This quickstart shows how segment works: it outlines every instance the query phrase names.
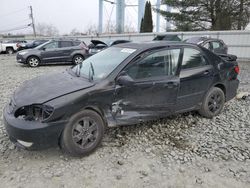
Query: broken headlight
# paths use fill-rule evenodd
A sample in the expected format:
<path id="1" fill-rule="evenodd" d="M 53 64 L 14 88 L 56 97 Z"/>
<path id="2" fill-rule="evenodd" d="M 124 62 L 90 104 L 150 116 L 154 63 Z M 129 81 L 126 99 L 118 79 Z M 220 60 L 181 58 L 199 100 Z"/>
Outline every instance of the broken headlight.
<path id="1" fill-rule="evenodd" d="M 46 105 L 31 105 L 29 106 L 25 106 L 18 109 L 15 113 L 15 117 L 17 118 L 21 118 L 25 120 L 32 121 L 40 121 L 40 122 L 45 120 L 49 118 L 52 114 L 54 110 L 54 108 L 50 106 Z"/>

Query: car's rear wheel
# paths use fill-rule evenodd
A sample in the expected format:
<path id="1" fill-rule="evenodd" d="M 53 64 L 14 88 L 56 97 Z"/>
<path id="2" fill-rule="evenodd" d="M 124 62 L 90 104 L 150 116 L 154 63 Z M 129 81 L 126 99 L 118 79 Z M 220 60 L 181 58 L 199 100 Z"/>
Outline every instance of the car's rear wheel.
<path id="1" fill-rule="evenodd" d="M 40 62 L 39 58 L 35 56 L 32 56 L 28 58 L 27 62 L 30 67 L 37 67 L 40 63 Z"/>
<path id="2" fill-rule="evenodd" d="M 104 134 L 104 123 L 100 115 L 97 113 L 93 111 L 89 110 L 85 110 L 76 114 L 72 117 L 67 125 L 66 125 L 61 137 L 60 144 L 62 149 L 67 153 L 73 156 L 76 156 L 81 157 L 86 155 L 94 151 L 101 142 L 102 139 Z"/>
<path id="3" fill-rule="evenodd" d="M 84 57 L 81 55 L 75 55 L 73 58 L 73 63 L 76 65 L 82 63 L 84 61 Z"/>
<path id="4" fill-rule="evenodd" d="M 210 118 L 211 118 L 217 115 L 222 111 L 225 101 L 225 97 L 224 93 L 220 88 L 214 87 L 210 89 L 206 95 L 203 100 L 203 102 L 199 111 L 200 114 L 205 117 Z"/>
<path id="5" fill-rule="evenodd" d="M 13 54 L 14 52 L 13 48 L 8 47 L 7 49 L 6 47 L 6 53 L 9 54 Z"/>

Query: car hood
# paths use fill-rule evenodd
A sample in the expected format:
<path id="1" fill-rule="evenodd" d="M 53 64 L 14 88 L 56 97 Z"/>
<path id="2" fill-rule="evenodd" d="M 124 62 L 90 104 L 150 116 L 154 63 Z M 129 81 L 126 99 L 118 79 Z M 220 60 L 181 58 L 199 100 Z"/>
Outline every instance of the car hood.
<path id="1" fill-rule="evenodd" d="M 20 54 L 22 52 L 26 52 L 30 54 L 31 53 L 35 53 L 40 51 L 37 49 L 26 49 L 24 50 L 23 50 L 17 53 Z M 27 45 L 26 47 L 28 47 Z"/>
<path id="2" fill-rule="evenodd" d="M 92 83 L 85 79 L 80 77 L 76 77 L 70 74 L 66 71 L 63 72 L 51 74 L 37 77 L 28 81 L 25 81 L 22 86 L 17 89 L 14 94 L 14 99 L 17 106 L 24 106 L 34 104 L 41 104 L 67 94 L 84 89 L 88 88 L 94 85 L 94 83 Z"/>
<path id="3" fill-rule="evenodd" d="M 101 44 L 108 46 L 109 45 L 104 42 L 99 40 L 91 40 L 91 44 L 92 42 L 96 47 L 96 45 Z"/>

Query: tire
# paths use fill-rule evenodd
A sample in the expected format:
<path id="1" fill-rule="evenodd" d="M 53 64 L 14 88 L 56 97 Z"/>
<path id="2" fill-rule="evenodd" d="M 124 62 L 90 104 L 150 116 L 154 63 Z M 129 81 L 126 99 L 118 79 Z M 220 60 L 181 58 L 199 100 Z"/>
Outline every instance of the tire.
<path id="1" fill-rule="evenodd" d="M 32 56 L 28 58 L 27 62 L 30 67 L 35 67 L 39 66 L 40 62 L 40 59 L 39 58 L 35 56 Z"/>
<path id="2" fill-rule="evenodd" d="M 201 115 L 207 118 L 211 118 L 218 115 L 222 110 L 224 106 L 225 101 L 225 97 L 224 93 L 220 88 L 214 87 L 210 89 L 206 95 L 203 100 L 202 105 L 199 111 L 200 115 Z"/>
<path id="3" fill-rule="evenodd" d="M 101 142 L 104 135 L 104 131 L 105 125 L 101 116 L 97 113 L 91 110 L 85 110 L 76 114 L 70 118 L 69 123 L 65 126 L 64 130 L 60 139 L 60 145 L 63 151 L 73 156 L 80 157 L 86 156 L 87 155 L 91 153 L 98 147 Z"/>
<path id="4" fill-rule="evenodd" d="M 6 53 L 9 54 L 13 54 L 14 52 L 13 48 L 8 47 L 7 49 L 6 47 Z"/>
<path id="5" fill-rule="evenodd" d="M 74 62 L 72 63 L 76 65 L 82 63 L 84 61 L 84 57 L 81 55 L 76 55 L 74 56 L 72 61 Z"/>

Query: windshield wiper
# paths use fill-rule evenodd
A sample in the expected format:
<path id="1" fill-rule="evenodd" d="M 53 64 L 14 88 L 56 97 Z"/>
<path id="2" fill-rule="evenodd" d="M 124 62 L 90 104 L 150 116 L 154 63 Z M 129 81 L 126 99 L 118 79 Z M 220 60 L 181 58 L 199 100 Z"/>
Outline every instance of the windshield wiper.
<path id="1" fill-rule="evenodd" d="M 93 77 L 95 73 L 94 72 L 94 68 L 92 62 L 90 62 L 89 76 L 89 81 L 93 81 Z"/>

